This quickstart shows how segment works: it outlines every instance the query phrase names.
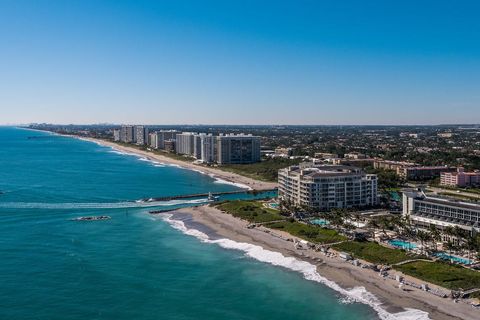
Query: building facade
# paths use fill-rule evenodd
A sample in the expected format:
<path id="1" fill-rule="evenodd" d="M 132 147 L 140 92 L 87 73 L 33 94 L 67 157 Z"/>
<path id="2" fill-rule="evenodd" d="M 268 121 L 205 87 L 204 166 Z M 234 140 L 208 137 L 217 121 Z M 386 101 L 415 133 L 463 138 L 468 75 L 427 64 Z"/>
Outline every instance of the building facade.
<path id="1" fill-rule="evenodd" d="M 298 206 L 306 206 L 310 208 L 321 210 L 328 210 L 336 208 L 350 208 L 374 206 L 377 205 L 377 176 L 373 174 L 367 174 L 358 168 L 346 166 L 324 165 L 314 165 L 310 163 L 306 163 L 279 170 L 278 176 L 278 191 L 280 199 Z"/>
<path id="2" fill-rule="evenodd" d="M 167 152 L 175 152 L 176 148 L 176 140 L 174 139 L 171 139 L 164 141 L 164 150 Z"/>
<path id="3" fill-rule="evenodd" d="M 398 175 L 403 178 L 407 180 L 423 180 L 435 178 L 440 177 L 442 172 L 454 172 L 458 169 L 454 167 L 442 166 L 421 166 L 417 167 L 407 167 L 399 170 Z"/>
<path id="4" fill-rule="evenodd" d="M 148 145 L 151 147 L 149 148 L 158 149 L 157 134 L 157 132 L 150 132 L 148 136 Z"/>
<path id="5" fill-rule="evenodd" d="M 237 135 L 232 134 L 228 135 L 221 135 L 217 137 L 217 160 L 218 164 L 245 164 L 259 162 L 261 158 L 260 145 L 260 137 L 249 135 Z"/>
<path id="6" fill-rule="evenodd" d="M 179 132 L 175 130 L 162 130 L 157 132 L 157 139 L 156 137 L 157 142 L 156 149 L 164 150 L 165 148 L 165 141 L 170 140 L 174 140 L 176 139 L 176 135 L 181 132 Z"/>
<path id="7" fill-rule="evenodd" d="M 120 141 L 120 131 L 122 130 L 118 129 L 114 129 L 113 132 L 113 140 L 117 142 Z"/>
<path id="8" fill-rule="evenodd" d="M 135 143 L 136 141 L 135 129 L 134 126 L 128 125 L 123 125 L 120 130 L 120 141 L 126 143 Z"/>
<path id="9" fill-rule="evenodd" d="M 472 233 L 480 231 L 480 207 L 477 203 L 462 201 L 451 198 L 427 195 L 421 191 L 413 190 L 403 192 L 403 215 L 409 218 L 414 225 L 420 228 L 427 229 L 432 225 L 443 231 L 446 227 L 453 227 L 457 226 Z"/>
<path id="10" fill-rule="evenodd" d="M 135 143 L 138 145 L 146 145 L 148 141 L 148 128 L 140 125 L 141 126 L 135 126 Z"/>
<path id="11" fill-rule="evenodd" d="M 464 168 L 458 168 L 456 172 L 442 172 L 440 176 L 440 184 L 444 186 L 459 187 L 476 186 L 480 186 L 480 171 L 468 172 L 464 172 Z"/>
<path id="12" fill-rule="evenodd" d="M 195 134 L 191 132 L 185 132 L 177 134 L 176 135 L 176 151 L 178 154 L 185 155 L 193 156 L 194 154 L 194 138 Z"/>
<path id="13" fill-rule="evenodd" d="M 207 163 L 212 163 L 216 161 L 216 142 L 217 140 L 215 136 L 209 135 L 204 135 L 202 136 L 201 137 L 201 158 L 202 162 Z"/>

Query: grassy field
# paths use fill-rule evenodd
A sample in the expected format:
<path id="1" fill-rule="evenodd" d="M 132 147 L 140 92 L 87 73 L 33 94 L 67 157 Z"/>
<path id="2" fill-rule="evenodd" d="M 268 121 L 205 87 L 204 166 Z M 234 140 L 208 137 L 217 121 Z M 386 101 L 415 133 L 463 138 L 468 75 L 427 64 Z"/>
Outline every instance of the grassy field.
<path id="1" fill-rule="evenodd" d="M 395 267 L 395 268 L 404 273 L 423 280 L 451 289 L 468 289 L 480 287 L 480 272 L 471 270 L 458 266 L 442 262 L 435 262 L 431 263 L 418 261 Z"/>
<path id="2" fill-rule="evenodd" d="M 323 244 L 332 243 L 347 240 L 344 236 L 338 234 L 335 230 L 325 229 L 317 226 L 309 225 L 297 222 L 289 221 L 285 221 L 281 222 L 276 222 L 266 225 L 269 228 L 280 230 L 287 232 L 290 234 L 306 240 L 311 242 Z"/>
<path id="3" fill-rule="evenodd" d="M 285 219 L 285 217 L 280 215 L 277 211 L 269 208 L 265 208 L 261 202 L 240 200 L 235 200 L 222 203 L 217 205 L 217 208 L 226 212 L 234 216 L 248 221 L 257 223 L 262 222 L 266 222 L 280 220 Z"/>
<path id="4" fill-rule="evenodd" d="M 292 165 L 298 164 L 301 161 L 297 159 L 293 160 L 287 159 L 276 158 L 274 159 L 268 159 L 261 162 L 251 164 L 233 165 L 224 165 L 217 167 L 220 169 L 226 171 L 235 173 L 255 179 L 270 182 L 276 182 L 278 175 L 278 170 Z"/>
<path id="5" fill-rule="evenodd" d="M 351 254 L 356 258 L 363 259 L 372 263 L 379 264 L 394 264 L 403 261 L 408 260 L 413 258 L 411 256 L 407 256 L 405 252 L 397 249 L 393 249 L 385 247 L 373 242 L 362 242 L 350 241 L 339 244 L 333 246 L 333 248 L 339 251 L 343 251 L 347 252 Z"/>

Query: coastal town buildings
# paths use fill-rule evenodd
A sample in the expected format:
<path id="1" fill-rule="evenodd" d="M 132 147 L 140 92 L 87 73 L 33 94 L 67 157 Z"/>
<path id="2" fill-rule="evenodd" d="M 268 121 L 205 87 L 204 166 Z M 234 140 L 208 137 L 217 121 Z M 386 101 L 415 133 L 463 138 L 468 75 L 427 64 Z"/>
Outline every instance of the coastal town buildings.
<path id="1" fill-rule="evenodd" d="M 217 137 L 217 160 L 218 164 L 245 164 L 259 162 L 261 157 L 260 146 L 260 137 L 251 135 L 237 134 L 239 135 L 232 134 L 227 135 L 221 135 Z"/>
<path id="2" fill-rule="evenodd" d="M 364 154 L 357 152 L 352 152 L 344 154 L 344 158 L 349 159 L 364 159 L 368 157 Z"/>
<path id="3" fill-rule="evenodd" d="M 328 210 L 336 208 L 352 208 L 374 206 L 377 204 L 377 176 L 374 174 L 367 174 L 358 168 L 346 166 L 326 165 L 314 165 L 310 163 L 305 163 L 279 170 L 278 174 L 279 194 L 279 199 L 293 204 L 299 206 L 306 206 L 310 208 L 322 210 Z"/>
<path id="4" fill-rule="evenodd" d="M 150 148 L 164 150 L 170 152 L 176 152 L 177 154 L 190 156 L 205 163 L 232 164 L 245 164 L 259 162 L 261 157 L 260 146 L 260 137 L 251 135 L 239 134 L 222 134 L 215 136 L 211 134 L 187 132 L 180 132 L 173 130 L 164 130 L 151 132 L 149 133 L 147 128 L 143 126 L 132 126 L 124 125 L 120 129 L 116 129 L 118 132 L 119 141 L 141 145 L 148 145 Z M 291 153 L 292 149 L 286 147 L 285 152 Z"/>
<path id="5" fill-rule="evenodd" d="M 430 179 L 434 178 L 439 177 L 442 172 L 454 172 L 458 169 L 456 167 L 442 166 L 420 166 L 416 163 L 399 161 L 391 161 L 380 159 L 375 159 L 373 162 L 374 169 L 378 169 L 391 170 L 395 171 L 398 176 L 407 180 L 421 180 Z"/>
<path id="6" fill-rule="evenodd" d="M 443 230 L 448 227 L 458 227 L 472 233 L 480 231 L 480 205 L 474 202 L 460 201 L 456 199 L 444 197 L 427 195 L 423 192 L 417 190 L 403 191 L 403 215 L 409 218 L 412 223 L 417 227 L 427 229 L 432 225 L 436 226 L 438 229 Z"/>
<path id="7" fill-rule="evenodd" d="M 335 153 L 320 152 L 316 152 L 315 154 L 314 152 L 314 157 L 318 159 L 328 159 L 339 158 L 339 155 Z"/>
<path id="8" fill-rule="evenodd" d="M 291 148 L 276 148 L 274 152 L 274 153 L 276 156 L 285 157 L 289 157 L 293 155 L 293 149 Z"/>
<path id="9" fill-rule="evenodd" d="M 442 172 L 440 176 L 440 184 L 443 186 L 459 187 L 476 186 L 480 186 L 480 171 L 468 172 L 464 172 L 464 168 L 458 168 L 456 172 Z"/>
<path id="10" fill-rule="evenodd" d="M 164 150 L 165 148 L 165 141 L 170 140 L 174 140 L 176 139 L 176 135 L 181 132 L 179 132 L 175 130 L 159 130 L 161 131 L 156 131 L 156 140 L 157 142 L 156 149 Z"/>
<path id="11" fill-rule="evenodd" d="M 406 167 L 401 169 L 396 172 L 401 177 L 407 180 L 424 180 L 439 177 L 442 172 L 454 172 L 458 169 L 454 167 L 442 166 L 419 166 L 415 167 Z"/>

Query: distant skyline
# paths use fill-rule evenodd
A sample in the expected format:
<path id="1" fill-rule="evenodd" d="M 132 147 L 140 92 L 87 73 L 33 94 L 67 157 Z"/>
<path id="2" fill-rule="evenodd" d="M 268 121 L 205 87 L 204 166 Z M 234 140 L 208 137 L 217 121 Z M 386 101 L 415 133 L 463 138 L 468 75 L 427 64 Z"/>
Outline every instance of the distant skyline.
<path id="1" fill-rule="evenodd" d="M 0 51 L 0 124 L 37 123 L 85 124 L 94 123 L 191 124 L 271 124 L 346 125 L 471 124 L 480 123 L 480 4 L 476 1 L 279 1 L 158 1 L 86 0 L 54 1 L 0 0 L 0 36 L 3 45 Z"/>

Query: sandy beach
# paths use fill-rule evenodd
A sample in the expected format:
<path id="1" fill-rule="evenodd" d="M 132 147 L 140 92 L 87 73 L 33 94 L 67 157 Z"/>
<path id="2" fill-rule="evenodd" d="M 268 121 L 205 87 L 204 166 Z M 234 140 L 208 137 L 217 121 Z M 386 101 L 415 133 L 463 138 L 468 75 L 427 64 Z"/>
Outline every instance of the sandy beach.
<path id="1" fill-rule="evenodd" d="M 241 187 L 260 191 L 265 190 L 271 190 L 277 187 L 277 183 L 271 182 L 266 182 L 254 179 L 237 174 L 224 171 L 217 168 L 196 164 L 191 162 L 174 159 L 166 156 L 147 151 L 140 150 L 134 147 L 125 146 L 117 144 L 116 143 L 94 138 L 87 138 L 75 136 L 67 136 L 70 137 L 74 137 L 79 139 L 96 143 L 100 145 L 113 148 L 119 151 L 138 155 L 154 161 L 156 161 L 167 164 L 174 165 L 191 170 L 200 171 L 205 174 L 207 174 L 217 179 L 223 180 Z"/>
<path id="2" fill-rule="evenodd" d="M 188 216 L 188 219 L 183 219 L 187 227 L 190 219 L 191 229 L 199 225 L 203 226 L 203 231 L 208 230 L 217 237 L 229 239 L 239 242 L 258 245 L 267 250 L 278 252 L 287 257 L 291 257 L 308 262 L 316 266 L 318 274 L 334 282 L 344 289 L 350 290 L 354 288 L 363 287 L 369 292 L 377 297 L 379 306 L 390 313 L 397 314 L 399 319 L 419 319 L 408 315 L 408 309 L 414 309 L 421 310 L 428 313 L 430 319 L 446 320 L 451 319 L 479 319 L 480 311 L 473 308 L 465 303 L 456 303 L 449 298 L 441 298 L 427 292 L 410 287 L 404 291 L 398 288 L 398 281 L 382 277 L 372 270 L 360 268 L 338 258 L 331 258 L 313 250 L 295 250 L 293 243 L 284 239 L 295 237 L 281 231 L 272 230 L 262 227 L 251 229 L 246 228 L 248 222 L 241 220 L 212 207 L 206 206 L 200 206 L 191 208 L 183 208 L 173 212 L 173 220 L 178 215 Z M 416 279 L 406 276 L 405 279 L 420 283 L 426 283 Z M 446 289 L 430 284 L 430 288 Z M 396 275 L 396 271 L 391 271 Z"/>

